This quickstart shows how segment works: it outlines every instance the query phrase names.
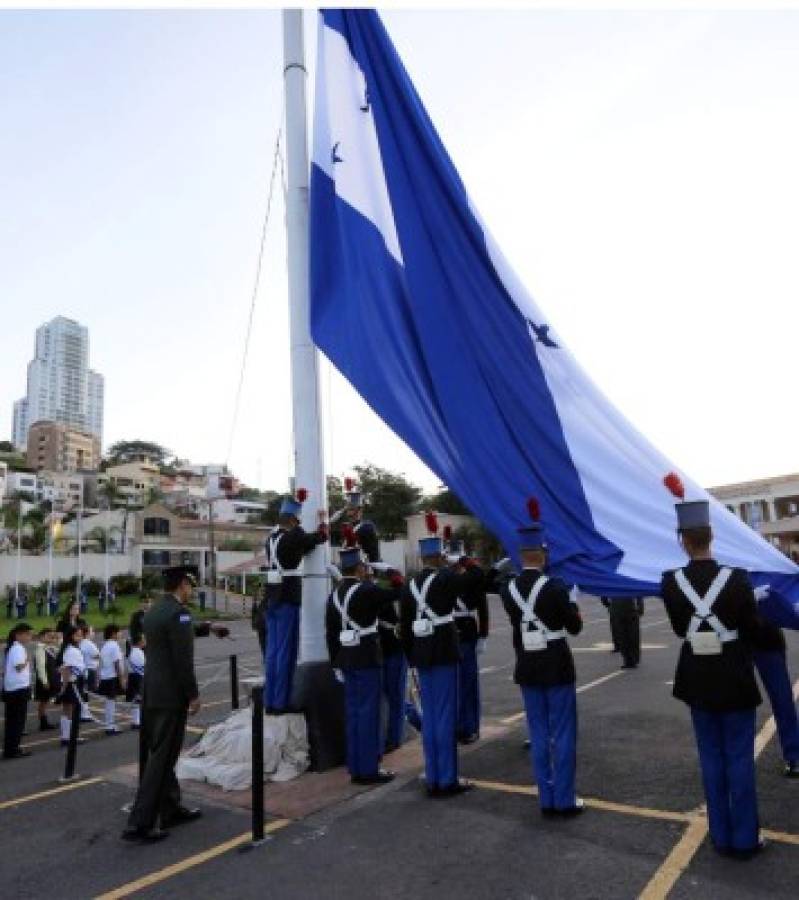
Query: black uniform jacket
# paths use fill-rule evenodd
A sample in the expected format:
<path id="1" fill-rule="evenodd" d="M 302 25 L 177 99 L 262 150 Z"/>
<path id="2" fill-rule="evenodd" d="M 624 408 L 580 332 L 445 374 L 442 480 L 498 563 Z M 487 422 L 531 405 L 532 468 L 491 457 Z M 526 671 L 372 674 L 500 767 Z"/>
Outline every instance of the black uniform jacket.
<path id="1" fill-rule="evenodd" d="M 194 669 L 194 630 L 190 612 L 171 594 L 166 594 L 144 615 L 143 626 L 146 642 L 147 665 L 145 670 L 143 698 L 144 707 L 182 710 L 199 695 Z"/>
<path id="2" fill-rule="evenodd" d="M 338 585 L 327 601 L 325 622 L 327 646 L 331 665 L 342 670 L 367 668 L 380 666 L 382 662 L 381 640 L 378 633 L 362 636 L 359 645 L 352 647 L 341 646 L 339 638 L 340 632 L 351 627 L 348 623 L 343 622 L 333 598 L 337 597 L 339 604 L 343 607 L 345 597 L 352 586 L 358 584 L 358 588 L 353 595 L 348 606 L 348 616 L 356 625 L 366 628 L 374 624 L 376 620 L 383 616 L 387 607 L 392 607 L 397 594 L 396 590 L 384 589 L 369 581 L 358 582 L 356 578 L 346 577 Z"/>
<path id="3" fill-rule="evenodd" d="M 462 643 L 475 643 L 480 638 L 487 638 L 489 633 L 489 615 L 485 580 L 483 583 L 476 583 L 460 596 L 460 600 L 473 615 L 456 617 L 456 623 L 458 630 L 459 638 Z"/>
<path id="4" fill-rule="evenodd" d="M 755 679 L 751 654 L 751 644 L 760 638 L 761 628 L 752 587 L 746 572 L 740 569 L 733 569 L 731 576 L 713 607 L 713 612 L 727 629 L 737 629 L 740 639 L 722 644 L 722 653 L 718 655 L 695 655 L 687 641 L 682 646 L 675 675 L 673 695 L 693 707 L 710 712 L 729 712 L 753 708 L 761 702 L 761 696 Z M 667 612 L 675 633 L 685 638 L 694 611 L 693 607 L 676 584 L 674 571 L 664 572 L 661 590 Z M 690 561 L 684 569 L 687 579 L 701 597 L 705 594 L 721 567 L 715 560 Z M 700 630 L 707 630 L 711 627 L 703 622 Z"/>
<path id="5" fill-rule="evenodd" d="M 304 556 L 326 541 L 326 537 L 318 532 L 307 534 L 299 524 L 290 530 L 280 528 L 274 534 L 283 534 L 278 545 L 277 554 L 279 565 L 285 570 L 295 570 L 300 564 Z M 266 585 L 265 596 L 268 605 L 275 605 L 281 603 L 291 603 L 300 606 L 302 597 L 302 578 L 297 576 L 283 577 L 282 583 L 275 585 Z M 267 558 L 267 566 L 272 561 Z"/>
<path id="6" fill-rule="evenodd" d="M 458 663 L 460 657 L 457 626 L 452 622 L 435 627 L 432 635 L 425 637 L 416 637 L 413 632 L 413 624 L 417 614 L 416 602 L 408 584 L 404 588 L 400 606 L 400 629 L 403 648 L 411 666 L 423 668 L 438 665 L 453 665 Z M 426 568 L 412 579 L 420 592 L 424 583 L 431 574 L 435 573 L 436 577 L 427 594 L 426 603 L 435 615 L 446 616 L 453 612 L 458 597 L 468 594 L 484 584 L 484 576 L 480 567 L 473 566 L 460 575 L 446 569 L 437 570 Z"/>
<path id="7" fill-rule="evenodd" d="M 145 614 L 145 610 L 140 609 L 133 612 L 130 619 L 129 626 L 129 639 L 131 644 L 137 643 L 143 633 L 143 621 Z"/>
<path id="8" fill-rule="evenodd" d="M 392 602 L 386 604 L 381 611 L 379 629 L 381 645 L 384 658 L 403 652 L 403 648 L 399 635 L 399 620 L 398 608 L 402 590 L 398 588 L 393 590 L 394 597 Z"/>
<path id="9" fill-rule="evenodd" d="M 516 578 L 505 582 L 500 591 L 501 599 L 512 624 L 514 649 L 516 653 L 515 682 L 521 686 L 552 687 L 576 682 L 576 673 L 572 654 L 566 638 L 561 638 L 548 642 L 546 649 L 530 652 L 524 650 L 521 635 L 522 612 L 510 594 L 509 587 L 514 581 L 523 600 L 527 599 L 542 573 L 535 569 L 525 569 Z M 571 635 L 579 635 L 583 624 L 578 608 L 571 600 L 568 586 L 560 578 L 550 578 L 539 594 L 535 607 L 536 616 L 553 632 L 564 628 Z"/>
<path id="10" fill-rule="evenodd" d="M 378 562 L 380 559 L 379 540 L 376 528 L 373 522 L 365 520 L 354 526 L 357 543 L 366 555 L 369 562 Z"/>

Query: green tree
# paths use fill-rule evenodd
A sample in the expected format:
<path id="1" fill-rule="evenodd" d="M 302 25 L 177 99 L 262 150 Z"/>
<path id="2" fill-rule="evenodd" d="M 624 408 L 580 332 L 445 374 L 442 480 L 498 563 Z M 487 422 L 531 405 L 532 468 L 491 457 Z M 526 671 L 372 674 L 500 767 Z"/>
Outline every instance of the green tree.
<path id="1" fill-rule="evenodd" d="M 414 513 L 418 507 L 422 494 L 420 488 L 408 481 L 404 474 L 391 472 L 369 463 L 354 467 L 364 501 L 365 513 L 375 524 L 380 535 L 385 539 L 390 540 L 407 532 L 406 517 Z"/>
<path id="2" fill-rule="evenodd" d="M 114 480 L 110 478 L 102 483 L 98 491 L 105 505 L 108 509 L 112 509 L 123 501 L 122 494 L 117 484 Z"/>
<path id="3" fill-rule="evenodd" d="M 115 443 L 108 449 L 107 457 L 111 465 L 116 465 L 136 461 L 144 457 L 151 459 L 159 466 L 165 465 L 168 458 L 172 455 L 170 450 L 157 443 L 139 439 L 133 440 L 123 440 Z"/>
<path id="4" fill-rule="evenodd" d="M 17 451 L 12 442 L 4 440 L 0 442 L 0 454 L 4 454 L 13 453 Z"/>
<path id="5" fill-rule="evenodd" d="M 455 515 L 471 515 L 471 512 L 455 493 L 448 489 L 445 489 L 433 495 L 425 496 L 422 501 L 420 508 L 422 510 L 432 509 L 440 513 Z"/>

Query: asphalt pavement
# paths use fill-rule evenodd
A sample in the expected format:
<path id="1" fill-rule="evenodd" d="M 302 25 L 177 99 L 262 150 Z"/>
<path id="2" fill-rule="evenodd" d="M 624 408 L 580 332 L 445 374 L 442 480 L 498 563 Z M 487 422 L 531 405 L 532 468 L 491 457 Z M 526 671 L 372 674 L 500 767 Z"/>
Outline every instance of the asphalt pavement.
<path id="1" fill-rule="evenodd" d="M 303 817 L 269 817 L 270 840 L 248 852 L 250 813 L 220 796 L 203 794 L 204 819 L 176 830 L 158 846 L 132 846 L 118 840 L 133 787 L 119 772 L 129 772 L 137 759 L 137 735 L 130 731 L 109 739 L 98 726 L 79 749 L 77 770 L 86 778 L 65 789 L 56 782 L 63 768 L 64 753 L 51 734 L 40 735 L 35 717 L 29 718 L 31 758 L 0 764 L 0 880 L 3 896 L 26 898 L 146 897 L 243 898 L 268 896 L 276 900 L 426 898 L 657 898 L 795 898 L 799 893 L 799 782 L 783 779 L 767 701 L 761 708 L 758 768 L 761 821 L 773 839 L 764 855 L 745 863 L 719 858 L 708 846 L 697 760 L 687 709 L 670 695 L 678 646 L 659 601 L 649 601 L 643 623 L 643 657 L 640 669 L 621 672 L 619 657 L 611 653 L 606 613 L 596 600 L 583 602 L 585 630 L 573 643 L 578 673 L 579 740 L 578 791 L 589 802 L 585 815 L 573 820 L 542 820 L 534 794 L 518 688 L 512 682 L 510 636 L 506 618 L 493 600 L 494 627 L 481 663 L 485 738 L 460 755 L 462 774 L 478 782 L 474 792 L 445 801 L 429 801 L 423 794 L 418 765 L 407 767 L 394 783 L 352 796 L 331 796 L 319 810 Z M 231 640 L 197 640 L 198 675 L 205 705 L 186 740 L 195 741 L 202 726 L 225 717 L 230 708 L 228 656 L 235 652 L 245 673 L 258 671 L 258 647 L 247 622 L 234 623 Z M 310 796 L 318 792 L 326 776 L 307 774 L 296 786 Z M 791 671 L 799 678 L 799 637 L 788 634 Z"/>

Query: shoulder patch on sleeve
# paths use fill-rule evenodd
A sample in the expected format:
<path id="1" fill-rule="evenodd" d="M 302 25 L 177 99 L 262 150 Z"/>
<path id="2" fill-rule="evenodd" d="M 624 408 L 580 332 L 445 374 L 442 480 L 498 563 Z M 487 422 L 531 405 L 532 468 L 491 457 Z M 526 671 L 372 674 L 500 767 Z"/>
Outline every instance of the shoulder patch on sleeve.
<path id="1" fill-rule="evenodd" d="M 192 622 L 192 616 L 188 613 L 181 613 L 178 618 L 179 622 L 188 624 Z"/>

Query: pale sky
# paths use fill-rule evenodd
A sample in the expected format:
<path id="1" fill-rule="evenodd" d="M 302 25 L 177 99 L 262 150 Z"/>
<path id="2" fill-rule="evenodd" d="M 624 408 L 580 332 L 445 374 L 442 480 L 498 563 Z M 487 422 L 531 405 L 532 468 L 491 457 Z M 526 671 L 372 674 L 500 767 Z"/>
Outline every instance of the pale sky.
<path id="1" fill-rule="evenodd" d="M 797 471 L 796 348 L 799 319 L 799 118 L 799 12 L 531 12 L 386 12 L 385 22 L 481 214 L 562 338 L 608 396 L 682 470 L 708 485 Z M 77 319 L 91 329 L 91 364 L 106 377 L 106 442 L 135 437 L 156 440 L 198 463 L 225 460 L 281 99 L 281 34 L 279 12 L 5 12 L 0 13 L 0 437 L 10 436 L 12 402 L 23 394 L 35 327 L 59 313 Z M 291 457 L 283 200 L 273 210 L 240 417 L 229 462 L 240 478 L 262 487 L 284 488 Z M 401 471 L 429 489 L 439 483 L 323 363 L 328 468 L 337 473 L 364 460 Z M 313 75 L 316 15 L 307 15 L 309 63 Z"/>

